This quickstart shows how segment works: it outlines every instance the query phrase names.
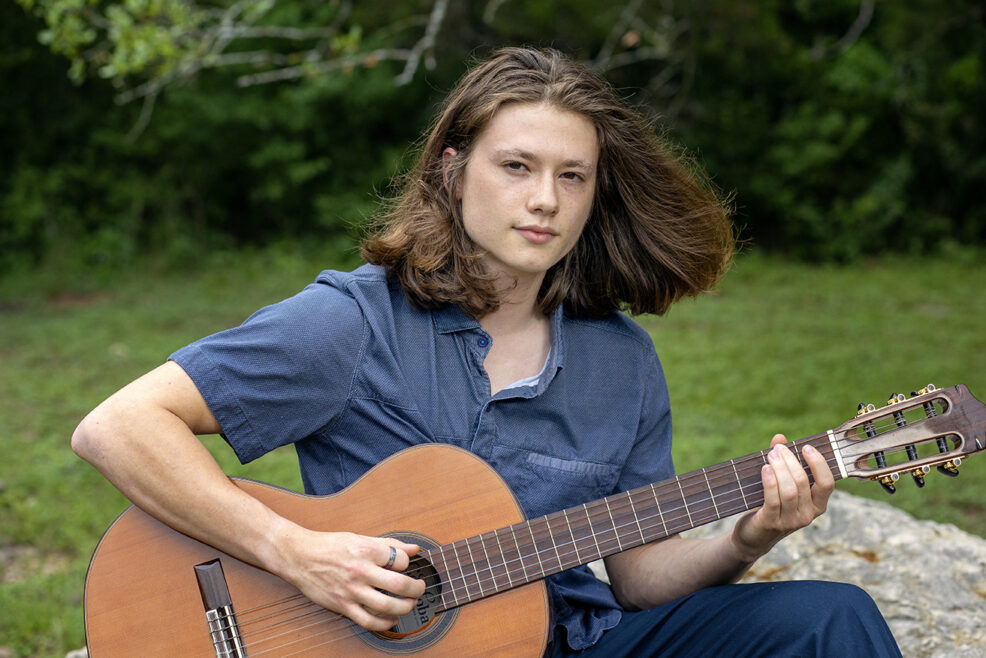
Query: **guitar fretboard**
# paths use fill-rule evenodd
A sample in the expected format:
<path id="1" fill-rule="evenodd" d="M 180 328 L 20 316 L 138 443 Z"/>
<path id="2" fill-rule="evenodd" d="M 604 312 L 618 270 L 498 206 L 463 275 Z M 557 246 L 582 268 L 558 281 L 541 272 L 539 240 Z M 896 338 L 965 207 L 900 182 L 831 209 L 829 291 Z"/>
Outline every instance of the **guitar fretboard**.
<path id="1" fill-rule="evenodd" d="M 760 471 L 767 460 L 768 450 L 753 454 L 520 523 L 450 543 L 426 552 L 425 556 L 442 576 L 441 610 L 451 608 L 547 577 L 553 574 L 715 521 L 759 506 L 764 502 Z M 788 444 L 811 480 L 812 475 L 800 453 L 805 444 L 811 444 L 825 457 L 836 479 L 841 478 L 827 435 L 819 434 Z"/>

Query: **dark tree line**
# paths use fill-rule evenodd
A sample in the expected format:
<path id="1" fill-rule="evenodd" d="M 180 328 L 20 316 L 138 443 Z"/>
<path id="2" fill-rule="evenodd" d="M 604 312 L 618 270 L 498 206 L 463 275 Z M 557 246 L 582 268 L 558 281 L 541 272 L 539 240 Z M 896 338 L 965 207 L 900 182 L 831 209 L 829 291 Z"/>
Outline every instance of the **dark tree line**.
<path id="1" fill-rule="evenodd" d="M 587 62 L 658 119 L 657 124 L 709 170 L 719 188 L 734 193 L 737 223 L 753 244 L 800 258 L 843 261 L 890 251 L 920 253 L 986 243 L 986 133 L 981 116 L 986 100 L 986 21 L 981 4 L 970 0 L 894 2 L 713 0 L 648 2 L 637 0 L 605 7 L 596 1 L 366 2 L 291 0 L 198 4 L 173 0 L 131 0 L 124 4 L 67 0 L 0 1 L 0 113 L 0 273 L 41 266 L 77 273 L 109 272 L 149 256 L 177 264 L 207 251 L 280 240 L 317 240 L 343 250 L 401 167 L 441 97 L 473 57 L 501 44 L 552 45 Z"/>

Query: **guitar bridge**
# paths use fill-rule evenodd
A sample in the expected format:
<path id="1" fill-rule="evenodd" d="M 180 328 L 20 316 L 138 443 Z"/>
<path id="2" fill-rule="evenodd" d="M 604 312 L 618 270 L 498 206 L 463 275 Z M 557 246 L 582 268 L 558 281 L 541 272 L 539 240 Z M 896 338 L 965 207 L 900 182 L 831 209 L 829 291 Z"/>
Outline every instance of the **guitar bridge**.
<path id="1" fill-rule="evenodd" d="M 221 563 L 218 559 L 194 566 L 194 568 L 205 610 L 206 620 L 217 658 L 246 658 L 246 653 L 244 649 L 231 599 Z"/>

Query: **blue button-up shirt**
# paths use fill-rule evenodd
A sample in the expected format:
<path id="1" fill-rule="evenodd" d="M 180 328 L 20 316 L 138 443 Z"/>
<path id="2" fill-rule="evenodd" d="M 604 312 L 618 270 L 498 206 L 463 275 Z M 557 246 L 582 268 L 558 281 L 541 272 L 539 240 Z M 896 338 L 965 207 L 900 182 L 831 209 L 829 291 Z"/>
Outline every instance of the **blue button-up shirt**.
<path id="1" fill-rule="evenodd" d="M 246 463 L 277 447 L 294 443 L 306 492 L 320 495 L 338 492 L 384 458 L 410 446 L 428 442 L 449 443 L 469 450 L 490 463 L 511 487 L 529 519 L 672 476 L 669 401 L 663 374 L 649 334 L 621 313 L 599 321 L 575 318 L 560 308 L 551 318 L 551 353 L 537 384 L 504 389 L 493 396 L 483 363 L 493 341 L 477 321 L 454 305 L 427 311 L 410 306 L 398 285 L 379 267 L 366 265 L 350 273 L 325 271 L 298 295 L 257 312 L 239 327 L 204 338 L 171 355 L 194 380 L 240 460 Z M 582 566 L 548 577 L 548 588 L 555 622 L 564 625 L 572 649 L 588 647 L 620 620 L 620 610 L 609 588 Z"/>

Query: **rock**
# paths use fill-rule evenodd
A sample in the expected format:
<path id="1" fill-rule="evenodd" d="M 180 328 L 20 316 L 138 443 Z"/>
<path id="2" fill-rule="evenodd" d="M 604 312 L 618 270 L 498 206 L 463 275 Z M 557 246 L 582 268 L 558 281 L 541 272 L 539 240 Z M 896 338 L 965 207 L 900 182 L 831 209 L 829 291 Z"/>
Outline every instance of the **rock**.
<path id="1" fill-rule="evenodd" d="M 861 498 L 837 491 L 830 498 L 828 512 L 808 527 L 782 540 L 771 552 L 756 563 L 741 582 L 775 580 L 818 579 L 847 582 L 859 585 L 871 595 L 887 620 L 904 656 L 908 658 L 962 658 L 986 657 L 986 540 L 961 531 L 954 526 L 919 520 L 888 504 Z M 686 536 L 706 536 L 731 529 L 734 519 L 725 520 L 690 531 Z"/>

